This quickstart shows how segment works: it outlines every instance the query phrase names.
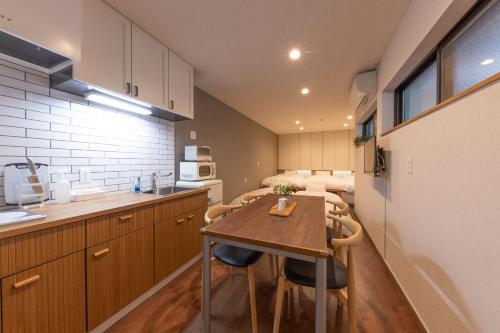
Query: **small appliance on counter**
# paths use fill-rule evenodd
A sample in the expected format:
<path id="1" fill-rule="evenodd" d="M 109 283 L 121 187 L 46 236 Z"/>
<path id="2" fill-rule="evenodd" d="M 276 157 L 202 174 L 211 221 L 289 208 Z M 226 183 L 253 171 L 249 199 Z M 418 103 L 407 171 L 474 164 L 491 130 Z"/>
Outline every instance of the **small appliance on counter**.
<path id="1" fill-rule="evenodd" d="M 207 146 L 199 146 L 193 145 L 195 146 L 185 146 L 185 161 L 210 161 L 212 160 L 211 153 L 211 148 Z"/>
<path id="2" fill-rule="evenodd" d="M 29 158 L 27 163 L 13 163 L 5 165 L 4 172 L 4 181 L 5 201 L 7 205 L 26 205 L 39 204 L 49 200 L 49 186 L 50 182 L 47 164 L 34 163 Z"/>
<path id="3" fill-rule="evenodd" d="M 180 173 L 180 180 L 175 183 L 178 187 L 208 188 L 208 205 L 211 206 L 222 204 L 223 198 L 223 181 L 219 179 L 216 179 L 216 163 L 212 161 L 211 148 L 207 146 L 185 146 L 185 162 L 180 162 L 179 175 Z"/>

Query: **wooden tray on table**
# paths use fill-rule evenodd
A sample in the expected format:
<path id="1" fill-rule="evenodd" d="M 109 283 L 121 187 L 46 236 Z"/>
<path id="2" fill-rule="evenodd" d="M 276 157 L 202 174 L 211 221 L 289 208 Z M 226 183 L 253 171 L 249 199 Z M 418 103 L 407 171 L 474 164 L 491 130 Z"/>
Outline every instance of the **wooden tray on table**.
<path id="1" fill-rule="evenodd" d="M 296 208 L 297 204 L 295 201 L 291 201 L 293 202 L 289 203 L 285 209 L 286 210 L 280 211 L 278 209 L 278 205 L 273 206 L 269 212 L 269 214 L 277 216 L 286 217 L 290 216 L 294 210 Z"/>

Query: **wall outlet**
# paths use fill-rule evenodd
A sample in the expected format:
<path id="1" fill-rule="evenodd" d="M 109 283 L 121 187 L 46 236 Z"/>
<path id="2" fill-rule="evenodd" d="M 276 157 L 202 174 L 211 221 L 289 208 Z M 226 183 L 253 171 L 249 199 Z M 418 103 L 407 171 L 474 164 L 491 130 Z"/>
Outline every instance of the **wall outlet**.
<path id="1" fill-rule="evenodd" d="M 408 174 L 412 174 L 413 172 L 413 157 L 408 157 L 407 164 L 407 170 Z"/>
<path id="2" fill-rule="evenodd" d="M 91 173 L 91 169 L 89 168 L 80 168 L 80 183 L 83 184 L 87 184 L 91 182 L 92 180 Z"/>
<path id="3" fill-rule="evenodd" d="M 190 131 L 190 139 L 192 140 L 196 140 L 196 131 Z"/>

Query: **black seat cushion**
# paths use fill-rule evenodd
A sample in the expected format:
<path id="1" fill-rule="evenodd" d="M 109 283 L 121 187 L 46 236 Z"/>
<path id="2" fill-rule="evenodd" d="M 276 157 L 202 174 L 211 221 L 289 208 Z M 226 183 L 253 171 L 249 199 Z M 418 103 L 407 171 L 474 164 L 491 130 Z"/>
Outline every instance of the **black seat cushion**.
<path id="1" fill-rule="evenodd" d="M 232 266 L 241 267 L 246 267 L 255 263 L 263 254 L 262 252 L 246 249 L 228 245 L 222 244 L 216 244 L 214 251 L 214 257 L 220 261 L 224 263 Z"/>
<path id="2" fill-rule="evenodd" d="M 326 228 L 327 232 L 327 240 L 329 247 L 331 244 L 331 240 L 336 237 L 336 231 L 332 228 L 328 227 Z"/>
<path id="3" fill-rule="evenodd" d="M 287 279 L 296 284 L 311 287 L 315 287 L 315 263 L 289 258 L 285 259 L 284 273 Z M 345 265 L 332 256 L 327 257 L 327 289 L 340 289 L 347 286 L 347 271 Z"/>

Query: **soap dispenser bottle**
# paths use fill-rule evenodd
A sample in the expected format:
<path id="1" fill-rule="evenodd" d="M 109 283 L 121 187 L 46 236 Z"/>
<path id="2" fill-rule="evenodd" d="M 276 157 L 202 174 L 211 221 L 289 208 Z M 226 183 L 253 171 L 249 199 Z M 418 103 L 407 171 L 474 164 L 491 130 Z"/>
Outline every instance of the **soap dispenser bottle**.
<path id="1" fill-rule="evenodd" d="M 70 192 L 70 182 L 67 180 L 65 178 L 64 170 L 58 170 L 58 179 L 55 185 L 55 198 L 57 203 L 67 203 L 71 201 Z"/>

